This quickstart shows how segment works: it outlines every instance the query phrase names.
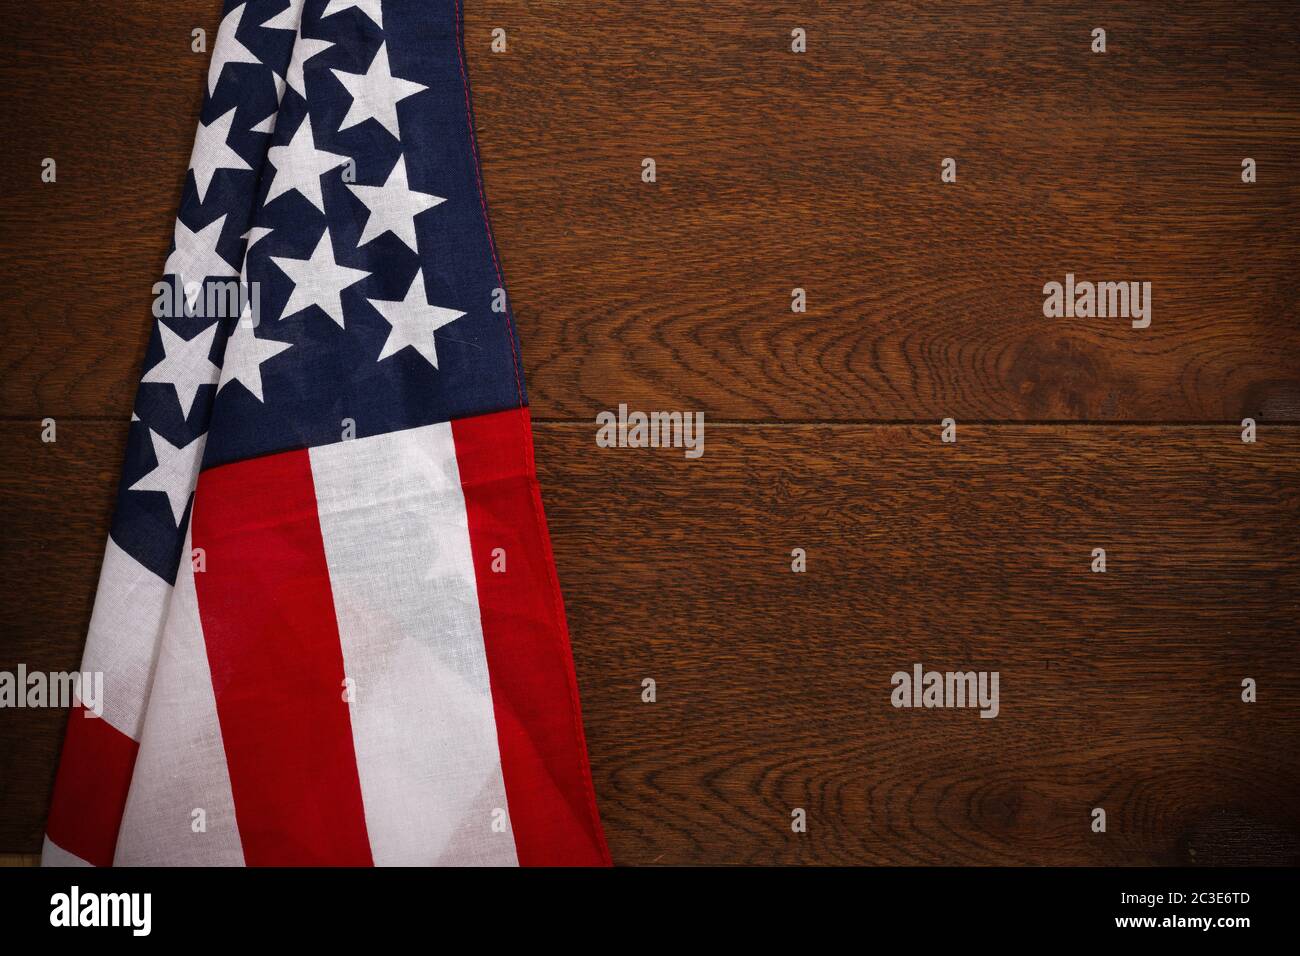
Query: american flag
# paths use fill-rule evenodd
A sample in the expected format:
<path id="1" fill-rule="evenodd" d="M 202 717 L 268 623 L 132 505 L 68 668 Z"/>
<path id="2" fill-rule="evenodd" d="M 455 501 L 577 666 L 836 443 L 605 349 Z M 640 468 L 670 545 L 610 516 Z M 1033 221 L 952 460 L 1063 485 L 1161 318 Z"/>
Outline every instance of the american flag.
<path id="1" fill-rule="evenodd" d="M 81 705 L 71 714 L 47 828 L 44 864 L 281 865 L 608 864 L 592 789 L 563 608 L 538 489 L 520 359 L 480 183 L 458 0 L 240 0 L 227 3 L 212 48 L 204 101 L 131 422 L 124 469 L 81 669 L 105 674 L 102 718 Z"/>

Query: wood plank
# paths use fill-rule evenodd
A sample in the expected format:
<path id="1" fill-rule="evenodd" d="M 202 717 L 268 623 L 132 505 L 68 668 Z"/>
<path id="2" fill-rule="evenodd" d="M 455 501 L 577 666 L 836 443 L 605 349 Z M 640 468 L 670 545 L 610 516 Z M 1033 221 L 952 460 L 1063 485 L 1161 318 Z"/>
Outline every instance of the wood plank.
<path id="1" fill-rule="evenodd" d="M 78 668 L 88 626 L 120 470 L 127 428 L 125 421 L 117 423 L 57 421 L 57 441 L 42 443 L 40 422 L 0 423 L 0 578 L 5 584 L 0 590 L 0 671 L 14 672 L 20 662 L 30 670 L 66 672 Z M 58 710 L 8 709 L 0 712 L 0 851 L 39 852 L 67 714 Z"/>
<path id="2" fill-rule="evenodd" d="M 1297 321 L 1300 187 L 1286 171 L 1300 146 L 1300 64 L 1290 46 L 1291 6 L 1205 1 L 1078 5 L 970 0 L 959 5 L 847 2 L 802 9 L 760 0 L 660 6 L 600 0 L 562 18 L 553 4 L 470 0 L 464 13 L 485 177 L 539 418 L 584 418 L 611 406 L 703 408 L 715 419 L 1239 421 L 1300 420 L 1300 325 Z M 0 236 L 10 307 L 0 317 L 6 341 L 0 400 L 13 416 L 128 414 L 147 332 L 149 291 L 165 256 L 203 84 L 204 57 L 189 52 L 189 30 L 217 26 L 219 0 L 97 6 L 50 0 L 0 37 L 0 67 L 8 84 L 0 162 L 31 177 L 8 196 Z M 1140 332 L 1121 319 L 1046 320 L 1041 313 L 1043 284 L 1073 272 L 1086 279 L 1153 282 L 1153 326 Z M 60 183 L 42 188 L 36 176 L 43 155 L 60 157 Z M 808 53 L 787 52 L 792 25 L 808 29 Z M 1109 53 L 1089 53 L 1090 30 L 1108 28 Z M 958 159 L 958 183 L 938 182 L 942 157 Z M 658 159 L 658 184 L 639 182 L 642 157 Z M 808 314 L 789 312 L 792 287 L 808 290 Z M 1259 182 L 1240 183 L 1242 157 L 1259 162 Z M 492 28 L 507 29 L 508 53 L 490 52 Z"/>
<path id="3" fill-rule="evenodd" d="M 1003 427 L 963 429 L 957 446 L 940 445 L 936 429 L 843 427 L 715 428 L 698 463 L 666 450 L 593 452 L 591 429 L 556 425 L 539 437 L 540 474 L 574 633 L 597 786 L 616 859 L 665 862 L 1137 864 L 1300 860 L 1296 691 L 1300 689 L 1300 572 L 1294 537 L 1300 503 L 1295 431 L 1278 431 L 1247 447 L 1232 429 Z M 889 705 L 890 675 L 918 661 L 938 669 L 996 669 L 1002 674 L 1002 713 L 991 721 L 967 711 L 897 711 Z M 1269 690 L 1255 705 L 1240 702 L 1240 680 L 1251 675 Z M 809 834 L 789 832 L 792 807 L 809 811 Z M 637 696 L 645 676 L 658 681 L 658 703 L 642 704 Z M 1108 809 L 1109 833 L 1089 832 L 1089 812 Z M 1092 547 L 1109 551 L 1108 573 L 1088 570 Z M 790 573 L 792 547 L 808 549 L 809 571 Z"/>
<path id="4" fill-rule="evenodd" d="M 1294 10 L 1210 2 L 1127 4 L 839 3 L 801 9 L 749 0 L 693 5 L 591 4 L 580 18 L 556 18 L 547 6 L 487 0 L 483 20 L 514 30 L 512 53 L 473 57 L 475 96 L 489 196 L 530 368 L 538 414 L 582 418 L 624 400 L 641 408 L 703 408 L 718 419 L 902 419 L 1239 420 L 1244 415 L 1293 419 L 1300 411 L 1300 346 L 1293 265 L 1300 250 L 1299 192 L 1285 170 L 1300 141 L 1300 66 L 1276 25 Z M 1136 332 L 1124 320 L 1044 320 L 1041 287 L 1067 274 L 1152 281 L 1155 305 L 1152 328 Z M 1271 172 L 1247 188 L 1238 178 L 1243 155 Z M 637 178 L 642 157 L 657 158 L 659 182 L 651 188 Z M 790 28 L 808 29 L 809 53 L 788 53 Z M 1089 53 L 1090 30 L 1109 28 L 1109 53 Z M 958 184 L 939 184 L 940 161 L 958 158 Z M 809 313 L 790 314 L 790 291 L 807 289 Z"/>
<path id="5" fill-rule="evenodd" d="M 0 71 L 7 94 L 0 106 L 6 136 L 0 138 L 0 159 L 13 177 L 0 218 L 0 264 L 7 294 L 0 327 L 6 345 L 0 356 L 0 405 L 14 418 L 104 415 L 117 422 L 129 417 L 151 324 L 152 285 L 159 279 L 167 256 L 202 100 L 209 55 L 190 52 L 191 30 L 202 27 L 215 40 L 222 0 L 179 0 L 164 4 L 129 2 L 104 5 L 58 0 L 35 5 L 0 33 Z M 41 183 L 41 163 L 48 156 L 57 162 L 57 183 Z"/>
<path id="6" fill-rule="evenodd" d="M 713 426 L 698 462 L 671 450 L 596 450 L 592 426 L 543 423 L 537 430 L 538 466 L 570 620 L 597 792 L 615 859 L 619 863 L 875 863 L 1102 864 L 1300 862 L 1300 717 L 1293 703 L 1300 688 L 1300 568 L 1294 530 L 1300 517 L 1300 429 L 1265 428 L 1250 446 L 1231 427 L 961 427 L 957 445 L 942 445 L 935 428 L 908 426 Z M 0 517 L 7 531 L 0 554 L 0 617 L 9 633 L 0 667 L 74 667 L 89 611 L 123 430 L 67 421 L 56 447 L 40 446 L 34 425 L 0 424 Z M 0 723 L 0 849 L 35 852 L 64 717 L 54 712 L 14 711 Z M 968 710 L 896 710 L 889 704 L 891 674 L 916 662 L 938 669 L 996 669 L 1001 674 L 1001 713 L 989 721 Z M 1092 547 L 1108 549 L 1108 573 L 1089 572 Z M 1240 702 L 1242 677 L 1259 681 L 1258 703 Z M 1093 807 L 1109 812 L 1106 835 L 1088 829 Z M 808 834 L 789 831 L 794 807 L 808 811 Z M 793 547 L 808 551 L 808 572 L 790 573 Z M 657 681 L 657 703 L 641 702 L 641 681 Z"/>

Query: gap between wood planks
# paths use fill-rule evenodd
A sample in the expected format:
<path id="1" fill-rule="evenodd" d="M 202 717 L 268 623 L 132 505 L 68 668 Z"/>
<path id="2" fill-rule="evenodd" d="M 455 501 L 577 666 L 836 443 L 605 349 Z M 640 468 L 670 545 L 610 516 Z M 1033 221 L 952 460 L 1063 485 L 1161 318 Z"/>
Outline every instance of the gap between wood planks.
<path id="1" fill-rule="evenodd" d="M 1062 427 L 1113 428 L 1201 428 L 1241 427 L 1239 420 L 1199 420 L 1195 421 L 1165 420 L 1116 420 L 1110 421 L 1059 419 L 1034 420 L 1008 419 L 959 419 L 958 425 L 989 427 Z M 940 419 L 843 419 L 829 420 L 807 419 L 738 419 L 718 420 L 706 418 L 706 425 L 713 427 L 883 427 L 940 425 Z M 590 419 L 552 418 L 534 417 L 531 421 L 534 426 L 596 426 L 594 416 Z M 66 422 L 126 424 L 124 416 L 67 416 L 59 419 Z M 1272 421 L 1257 421 L 1259 427 L 1292 429 L 1300 427 L 1300 421 L 1290 420 Z M 0 415 L 0 424 L 39 423 L 40 419 L 31 416 Z"/>

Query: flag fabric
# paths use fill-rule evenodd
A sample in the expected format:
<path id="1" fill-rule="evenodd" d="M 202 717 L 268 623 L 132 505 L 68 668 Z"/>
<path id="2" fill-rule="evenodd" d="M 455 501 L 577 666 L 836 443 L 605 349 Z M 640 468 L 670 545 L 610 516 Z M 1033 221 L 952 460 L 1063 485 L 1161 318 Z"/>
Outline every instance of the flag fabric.
<path id="1" fill-rule="evenodd" d="M 204 102 L 163 281 L 155 289 L 155 322 L 132 417 L 122 480 L 81 668 L 104 674 L 102 717 L 79 705 L 70 716 L 42 853 L 45 865 L 606 865 L 609 860 L 595 804 L 563 608 L 539 493 L 519 351 L 481 189 L 458 0 L 241 0 L 227 3 L 212 48 Z"/>

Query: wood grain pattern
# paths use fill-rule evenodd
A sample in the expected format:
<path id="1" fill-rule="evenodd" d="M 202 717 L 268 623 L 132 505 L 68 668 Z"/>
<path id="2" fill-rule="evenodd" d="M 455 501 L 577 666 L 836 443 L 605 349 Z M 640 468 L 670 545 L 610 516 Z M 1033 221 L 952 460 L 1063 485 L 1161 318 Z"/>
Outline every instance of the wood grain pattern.
<path id="1" fill-rule="evenodd" d="M 205 83 L 207 55 L 190 52 L 190 31 L 202 27 L 214 39 L 222 0 L 192 0 L 163 4 L 134 2 L 105 5 L 61 1 L 35 4 L 10 20 L 0 37 L 0 70 L 7 95 L 0 99 L 0 161 L 9 172 L 0 214 L 0 267 L 6 293 L 0 315 L 0 410 L 6 417 L 104 416 L 118 422 L 130 414 L 151 322 L 151 286 L 158 280 L 169 249 Z M 46 156 L 57 160 L 57 183 L 41 184 L 41 163 Z"/>
<path id="2" fill-rule="evenodd" d="M 1300 336 L 1296 320 L 1300 193 L 1286 170 L 1300 140 L 1300 60 L 1293 56 L 1296 8 L 1215 3 L 962 3 L 833 3 L 594 4 L 579 18 L 555 17 L 553 7 L 487 0 L 481 20 L 513 29 L 513 53 L 475 56 L 473 73 L 486 179 L 533 378 L 532 399 L 540 414 L 582 418 L 625 399 L 634 407 L 694 407 L 726 419 L 1238 420 L 1245 415 L 1291 420 L 1300 415 Z M 1155 303 L 1152 327 L 1140 333 L 1117 320 L 1044 320 L 1041 287 L 1067 273 L 1151 280 Z M 1092 26 L 1108 28 L 1111 52 L 1097 57 L 1087 49 Z M 1270 171 L 1248 188 L 1239 181 L 1244 155 Z M 642 157 L 657 158 L 659 182 L 647 187 L 638 178 Z M 787 52 L 794 25 L 808 28 L 809 53 Z M 807 289 L 809 313 L 790 314 L 790 289 Z M 939 183 L 940 161 L 958 159 L 958 183 Z"/>
<path id="3" fill-rule="evenodd" d="M 846 2 L 583 3 L 468 0 L 465 23 L 486 187 L 521 336 L 537 430 L 538 464 L 570 619 L 598 797 L 616 863 L 1300 863 L 1300 548 L 1300 332 L 1300 188 L 1289 170 L 1300 143 L 1300 71 L 1293 6 L 1204 0 L 1139 4 Z M 188 52 L 193 27 L 215 34 L 221 0 L 98 5 L 46 0 L 0 34 L 0 161 L 9 172 L 0 217 L 0 667 L 73 668 L 80 659 L 148 326 L 149 289 L 164 261 L 202 92 L 206 57 Z M 0 852 L 37 852 L 65 716 L 52 711 L 0 711 Z M 642 409 L 702 409 L 709 417 L 706 456 L 596 449 L 592 415 L 623 402 Z M 1002 674 L 1002 715 L 892 709 L 888 677 L 916 661 L 938 668 L 995 668 Z M 1041 285 L 1065 275 L 1153 282 L 1154 323 L 1043 319 Z M 1235 423 L 1248 414 L 1263 422 L 1258 445 L 1242 445 Z M 943 446 L 932 421 L 959 418 L 960 442 Z M 1109 54 L 1087 52 L 1092 27 L 1108 29 Z M 809 53 L 788 53 L 791 27 L 808 29 Z M 59 183 L 39 185 L 43 157 L 59 159 Z M 942 157 L 958 158 L 958 183 L 939 184 Z M 789 312 L 791 287 L 808 289 L 809 313 Z M 59 419 L 57 444 L 38 441 L 43 416 Z M 789 572 L 790 548 L 808 549 L 808 573 Z M 639 182 L 642 157 L 657 158 L 659 183 Z M 808 834 L 790 833 L 791 808 L 808 810 Z M 1095 806 L 1109 810 L 1107 835 L 1087 828 Z M 1239 182 L 1242 157 L 1258 160 L 1259 182 Z M 1244 676 L 1260 681 L 1258 703 L 1239 701 Z M 1108 548 L 1108 573 L 1087 571 L 1096 546 Z M 492 28 L 508 30 L 509 52 L 489 52 Z M 657 680 L 658 702 L 640 702 L 643 678 Z"/>
<path id="4" fill-rule="evenodd" d="M 1240 5 L 1217 0 L 1131 4 L 965 2 L 958 7 L 906 2 L 650 4 L 601 0 L 568 17 L 553 3 L 470 0 L 465 25 L 487 188 L 529 365 L 534 411 L 542 418 L 586 417 L 623 399 L 638 407 L 701 407 L 716 419 L 931 420 L 947 416 L 990 420 L 1300 420 L 1300 324 L 1297 320 L 1300 188 L 1288 168 L 1300 144 L 1300 61 L 1292 48 L 1299 15 L 1291 4 Z M 0 37 L 10 87 L 0 161 L 31 184 L 9 190 L 0 238 L 9 292 L 0 404 L 12 416 L 128 414 L 147 328 L 149 290 L 163 263 L 201 94 L 204 57 L 187 52 L 191 28 L 216 26 L 219 0 L 105 7 L 50 0 Z M 1041 286 L 1065 276 L 1153 282 L 1153 326 L 1138 332 L 1121 320 L 1044 320 Z M 60 157 L 60 183 L 39 188 L 39 160 Z M 809 30 L 809 52 L 789 53 L 791 26 Z M 1108 28 L 1109 53 L 1089 53 L 1090 29 Z M 809 313 L 790 313 L 790 288 L 808 289 Z M 958 159 L 958 183 L 938 182 L 942 157 Z M 640 183 L 642 157 L 657 158 L 659 183 Z M 39 337 L 19 333 L 30 315 L 51 316 Z M 1259 182 L 1240 183 L 1242 157 L 1259 162 Z M 509 52 L 490 53 L 490 30 L 507 29 Z"/>
<path id="5" fill-rule="evenodd" d="M 1175 864 L 1225 858 L 1300 862 L 1300 769 L 1294 693 L 1300 689 L 1300 571 L 1293 532 L 1300 519 L 1300 471 L 1294 430 L 1245 447 L 1232 429 L 968 428 L 954 447 L 939 444 L 937 429 L 897 427 L 718 427 L 699 463 L 665 451 L 597 451 L 586 426 L 553 426 L 539 435 L 539 467 L 572 624 L 597 787 L 616 860 L 664 862 Z M 889 703 L 890 675 L 917 662 L 939 669 L 998 669 L 1004 694 L 1000 717 L 981 721 L 973 711 L 896 711 Z M 1267 687 L 1268 702 L 1242 704 L 1239 681 L 1249 675 Z M 1103 838 L 1088 831 L 1088 813 L 1107 807 L 1111 829 Z M 806 839 L 788 829 L 792 807 L 805 807 L 811 822 Z M 645 676 L 657 681 L 659 702 L 644 705 L 637 696 Z M 1108 573 L 1089 571 L 1091 548 L 1108 549 Z M 807 549 L 808 572 L 790 572 L 791 548 Z M 1228 841 L 1224 828 L 1237 823 L 1252 837 Z"/>
<path id="6" fill-rule="evenodd" d="M 1242 445 L 1234 428 L 967 427 L 955 446 L 939 443 L 937 429 L 905 426 L 722 426 L 708 431 L 705 458 L 689 462 L 673 450 L 599 450 L 589 425 L 551 424 L 537 428 L 538 464 L 570 620 L 597 793 L 615 860 L 621 863 L 1085 863 L 1300 862 L 1300 726 L 1293 703 L 1300 690 L 1300 568 L 1293 531 L 1300 521 L 1300 432 L 1266 429 L 1258 445 Z M 57 446 L 41 446 L 34 426 L 4 425 L 0 474 L 25 476 L 0 492 L 0 515 L 11 532 L 0 555 L 0 618 L 12 623 L 0 670 L 24 659 L 54 669 L 73 667 L 88 616 L 121 430 L 69 421 Z M 0 721 L 0 847 L 35 850 L 64 717 L 50 711 L 14 711 Z M 1002 683 L 1001 715 L 993 721 L 968 711 L 896 711 L 889 703 L 891 673 L 917 662 L 939 669 L 998 669 Z M 794 806 L 808 810 L 810 832 L 797 838 L 787 825 Z M 1098 805 L 1109 812 L 1109 833 L 1091 834 L 1088 813 Z M 1240 680 L 1250 675 L 1261 685 L 1257 704 L 1240 702 Z M 1090 573 L 1091 548 L 1107 548 L 1108 573 Z M 791 548 L 807 549 L 808 572 L 790 572 Z M 641 703 L 641 680 L 657 681 L 657 703 Z M 45 545 L 37 556 L 14 544 L 28 539 Z"/>
<path id="7" fill-rule="evenodd" d="M 0 424 L 0 568 L 0 671 L 14 672 L 21 662 L 30 670 L 66 672 L 78 668 L 89 622 L 127 431 L 121 423 L 81 422 L 62 420 L 56 443 L 41 443 L 39 422 Z M 0 709 L 0 851 L 39 852 L 67 714 L 54 710 Z"/>

